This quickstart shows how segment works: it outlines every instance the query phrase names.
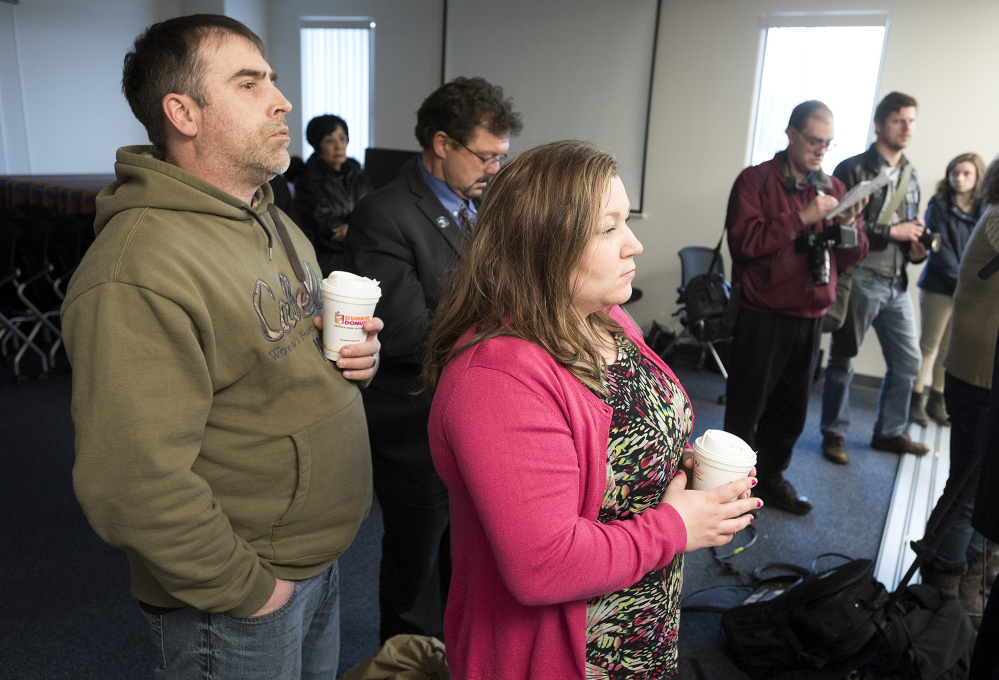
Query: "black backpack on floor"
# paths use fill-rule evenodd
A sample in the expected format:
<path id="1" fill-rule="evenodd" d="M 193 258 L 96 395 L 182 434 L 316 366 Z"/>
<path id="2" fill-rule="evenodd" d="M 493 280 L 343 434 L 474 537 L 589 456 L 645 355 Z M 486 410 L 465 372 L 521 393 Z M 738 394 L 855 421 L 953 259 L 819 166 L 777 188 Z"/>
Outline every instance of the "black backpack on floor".
<path id="1" fill-rule="evenodd" d="M 902 586 L 891 595 L 874 576 L 871 560 L 852 560 L 832 569 L 808 575 L 794 583 L 775 589 L 763 580 L 750 597 L 733 607 L 731 588 L 711 589 L 695 595 L 693 610 L 722 611 L 722 625 L 733 660 L 755 680 L 839 680 L 849 677 L 867 680 L 963 680 L 967 675 L 977 633 L 957 599 L 935 587 L 921 584 Z M 718 602 L 727 599 L 729 608 L 704 606 L 710 590 L 719 590 Z"/>
<path id="2" fill-rule="evenodd" d="M 959 680 L 967 679 L 976 633 L 971 622 L 958 600 L 935 587 L 916 583 L 905 588 L 888 612 L 889 619 L 877 650 L 864 664 L 864 680 L 896 679 Z"/>
<path id="3" fill-rule="evenodd" d="M 853 677 L 871 680 L 959 680 L 966 677 L 976 638 L 975 629 L 957 599 L 928 584 L 908 585 L 921 564 L 935 554 L 946 530 L 976 492 L 980 451 L 957 484 L 940 499 L 923 538 L 910 544 L 917 556 L 891 595 L 874 577 L 871 560 L 853 560 L 826 571 L 809 574 L 796 584 L 760 601 L 745 601 L 722 612 L 722 625 L 735 661 L 756 680 L 839 680 L 857 671 Z"/>
<path id="4" fill-rule="evenodd" d="M 887 590 L 873 577 L 873 563 L 869 560 L 852 560 L 831 569 L 807 575 L 796 584 L 771 598 L 734 607 L 722 613 L 721 623 L 734 659 L 753 679 L 782 680 L 839 680 L 863 664 L 879 647 L 888 616 L 885 607 L 889 600 Z"/>

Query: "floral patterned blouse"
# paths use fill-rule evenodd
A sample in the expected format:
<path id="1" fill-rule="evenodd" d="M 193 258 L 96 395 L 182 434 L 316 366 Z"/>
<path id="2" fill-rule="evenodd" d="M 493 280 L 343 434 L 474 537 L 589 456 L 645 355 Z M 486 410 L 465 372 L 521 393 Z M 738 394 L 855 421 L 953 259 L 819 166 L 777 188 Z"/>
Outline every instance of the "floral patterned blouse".
<path id="1" fill-rule="evenodd" d="M 601 523 L 627 519 L 657 505 L 680 463 L 684 449 L 692 430 L 691 406 L 678 382 L 641 354 L 637 347 L 621 333 L 615 336 L 618 353 L 616 364 L 608 366 L 605 381 L 609 393 L 602 399 L 614 409 L 608 444 L 607 485 L 598 518 Z M 589 599 L 587 603 L 586 679 L 623 678 L 649 680 L 675 677 L 677 665 L 677 645 L 683 558 L 681 553 L 663 568 L 649 573 L 632 586 L 609 594 Z"/>

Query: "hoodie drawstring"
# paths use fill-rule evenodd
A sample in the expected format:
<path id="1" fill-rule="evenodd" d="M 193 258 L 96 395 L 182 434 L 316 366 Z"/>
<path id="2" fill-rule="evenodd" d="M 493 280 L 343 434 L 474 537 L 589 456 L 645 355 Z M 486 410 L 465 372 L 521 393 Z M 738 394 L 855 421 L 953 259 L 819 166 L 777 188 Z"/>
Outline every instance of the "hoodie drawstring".
<path id="1" fill-rule="evenodd" d="M 277 207 L 273 203 L 268 205 L 267 212 L 271 216 L 280 239 L 289 258 L 296 276 L 301 283 L 306 283 L 307 275 L 285 225 L 280 217 Z M 264 229 L 267 234 L 268 240 L 269 257 L 273 261 L 273 243 L 270 231 L 256 213 L 248 208 L 244 208 Z"/>

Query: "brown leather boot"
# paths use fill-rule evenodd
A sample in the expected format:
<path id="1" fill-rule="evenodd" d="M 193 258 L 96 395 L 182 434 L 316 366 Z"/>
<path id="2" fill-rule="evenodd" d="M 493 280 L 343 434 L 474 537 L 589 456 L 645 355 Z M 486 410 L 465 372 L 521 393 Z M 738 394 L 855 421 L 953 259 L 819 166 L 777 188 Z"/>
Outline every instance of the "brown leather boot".
<path id="1" fill-rule="evenodd" d="M 960 586 L 962 578 L 969 568 L 967 563 L 951 569 L 941 570 L 935 568 L 928 563 L 923 563 L 920 567 L 921 579 L 922 583 L 937 587 L 956 598 L 960 598 Z"/>
<path id="2" fill-rule="evenodd" d="M 982 558 L 980 555 L 967 564 L 967 569 L 960 579 L 959 584 L 959 600 L 961 604 L 971 617 L 972 622 L 977 630 L 981 622 L 983 610 L 984 567 Z"/>

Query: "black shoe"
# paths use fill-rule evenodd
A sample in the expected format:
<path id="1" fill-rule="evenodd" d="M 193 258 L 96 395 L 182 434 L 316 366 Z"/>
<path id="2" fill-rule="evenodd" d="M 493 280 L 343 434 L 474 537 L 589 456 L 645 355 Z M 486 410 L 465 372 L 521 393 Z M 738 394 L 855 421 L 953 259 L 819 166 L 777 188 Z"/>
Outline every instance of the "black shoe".
<path id="1" fill-rule="evenodd" d="M 762 499 L 766 505 L 797 515 L 806 515 L 813 509 L 813 504 L 804 496 L 799 495 L 792 485 L 785 479 L 780 479 L 776 484 L 766 485 L 761 481 L 754 490 L 754 494 Z"/>
<path id="2" fill-rule="evenodd" d="M 904 432 L 894 437 L 885 438 L 875 435 L 872 437 L 871 446 L 875 450 L 901 454 L 906 453 L 910 453 L 918 456 L 922 456 L 930 450 L 929 446 L 914 442 L 910 438 L 907 433 Z"/>

